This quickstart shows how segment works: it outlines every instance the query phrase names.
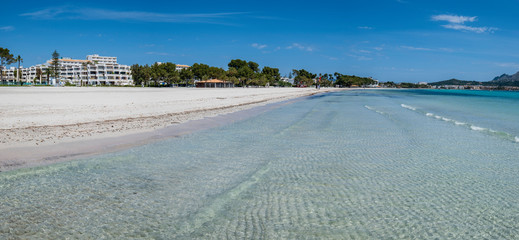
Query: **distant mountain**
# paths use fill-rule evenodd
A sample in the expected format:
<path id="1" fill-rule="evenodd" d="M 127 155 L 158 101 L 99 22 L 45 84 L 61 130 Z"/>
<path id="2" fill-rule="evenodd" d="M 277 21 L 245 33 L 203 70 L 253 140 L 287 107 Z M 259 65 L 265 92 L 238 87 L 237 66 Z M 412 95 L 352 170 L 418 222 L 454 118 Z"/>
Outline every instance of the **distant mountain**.
<path id="1" fill-rule="evenodd" d="M 453 79 L 442 81 L 432 83 L 428 84 L 433 86 L 456 85 L 472 85 L 495 86 L 501 87 L 512 86 L 519 86 L 519 72 L 516 73 L 512 75 L 504 74 L 500 76 L 495 77 L 493 80 L 485 82 L 469 81 L 463 80 Z"/>
<path id="2" fill-rule="evenodd" d="M 487 85 L 507 86 L 519 86 L 519 72 L 516 73 L 512 75 L 504 74 L 500 76 L 495 77 L 492 81 L 486 83 L 488 84 Z"/>
<path id="3" fill-rule="evenodd" d="M 475 81 L 470 81 L 454 79 L 450 79 L 448 80 L 446 80 L 432 83 L 428 84 L 434 86 L 453 85 L 481 85 L 484 83 Z"/>

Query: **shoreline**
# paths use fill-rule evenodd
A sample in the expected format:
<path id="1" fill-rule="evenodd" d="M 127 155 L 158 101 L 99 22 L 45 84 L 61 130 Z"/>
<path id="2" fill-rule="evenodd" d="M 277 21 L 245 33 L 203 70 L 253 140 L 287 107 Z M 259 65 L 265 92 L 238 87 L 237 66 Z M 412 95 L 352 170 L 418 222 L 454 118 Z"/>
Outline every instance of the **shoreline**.
<path id="1" fill-rule="evenodd" d="M 0 129 L 0 134 L 2 141 L 0 145 L 0 173 L 17 169 L 41 166 L 101 154 L 113 152 L 169 138 L 182 136 L 194 132 L 220 126 L 237 121 L 249 118 L 261 113 L 280 106 L 298 101 L 312 95 L 344 90 L 345 89 L 328 89 L 316 90 L 306 89 L 301 91 L 297 90 L 287 96 L 271 95 L 267 94 L 259 99 L 252 97 L 246 97 L 237 102 L 233 101 L 229 104 L 211 108 L 204 108 L 204 103 L 198 103 L 198 109 L 189 110 L 181 112 L 171 112 L 162 114 L 104 120 L 57 125 L 32 126 L 19 128 L 5 129 Z M 235 89 L 235 91 L 248 91 L 245 89 Z M 224 98 L 220 96 L 212 99 Z"/>

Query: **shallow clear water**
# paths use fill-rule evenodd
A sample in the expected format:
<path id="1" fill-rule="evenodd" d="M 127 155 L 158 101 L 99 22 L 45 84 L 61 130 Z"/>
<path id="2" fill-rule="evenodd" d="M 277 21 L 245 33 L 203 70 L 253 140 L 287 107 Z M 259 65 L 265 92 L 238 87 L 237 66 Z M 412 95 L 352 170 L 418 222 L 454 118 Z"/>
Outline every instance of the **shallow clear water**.
<path id="1" fill-rule="evenodd" d="M 257 117 L 218 128 L 102 156 L 37 168 L 0 173 L 0 239 L 43 239 L 70 238 L 117 239 L 124 238 L 171 239 L 175 238 L 320 239 L 455 238 L 519 239 L 519 170 L 518 113 L 519 94 L 515 93 L 411 91 L 376 90 L 372 91 L 349 91 L 318 96 L 273 110 Z"/>

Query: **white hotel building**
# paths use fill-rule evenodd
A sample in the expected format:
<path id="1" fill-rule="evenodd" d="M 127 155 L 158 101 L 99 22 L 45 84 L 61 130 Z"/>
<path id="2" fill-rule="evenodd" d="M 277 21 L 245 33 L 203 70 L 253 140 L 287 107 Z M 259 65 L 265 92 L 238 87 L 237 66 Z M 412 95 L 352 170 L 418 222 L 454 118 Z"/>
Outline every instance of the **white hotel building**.
<path id="1" fill-rule="evenodd" d="M 63 58 L 59 59 L 59 65 L 60 71 L 57 79 L 50 78 L 50 84 L 63 84 L 67 82 L 76 85 L 133 85 L 133 81 L 130 66 L 126 65 L 117 64 L 117 57 L 110 57 L 95 55 L 88 55 L 86 60 L 82 60 L 67 58 Z M 49 83 L 46 73 L 52 64 L 52 60 L 48 60 L 46 64 L 34 66 L 27 68 L 21 68 L 20 75 L 20 79 L 25 82 L 44 83 Z M 14 73 L 16 68 L 12 67 L 4 70 L 4 81 L 12 82 L 16 81 L 17 77 Z"/>
<path id="2" fill-rule="evenodd" d="M 130 66 L 126 65 L 117 64 L 117 57 L 106 57 L 95 54 L 93 55 L 88 55 L 86 60 L 79 60 L 67 58 L 58 59 L 61 71 L 57 80 L 59 82 L 68 82 L 77 85 L 83 84 L 90 85 L 133 85 L 133 83 Z M 52 60 L 47 61 L 47 66 L 51 66 Z"/>

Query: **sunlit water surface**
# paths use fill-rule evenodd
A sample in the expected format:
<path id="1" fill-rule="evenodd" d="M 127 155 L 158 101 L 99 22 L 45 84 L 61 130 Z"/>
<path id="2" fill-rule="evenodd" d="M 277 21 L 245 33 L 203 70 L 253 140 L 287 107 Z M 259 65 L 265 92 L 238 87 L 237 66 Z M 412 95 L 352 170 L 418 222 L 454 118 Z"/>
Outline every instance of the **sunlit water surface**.
<path id="1" fill-rule="evenodd" d="M 435 239 L 458 238 L 519 239 L 519 124 L 519 97 L 518 93 L 446 91 L 372 91 L 350 91 L 317 96 L 276 109 L 254 118 L 220 127 L 111 154 L 43 167 L 0 173 L 0 239 L 60 239 L 64 238 L 101 239 L 141 238 L 150 239 L 199 238 L 230 239 L 346 239 L 350 238 L 379 239 Z"/>

